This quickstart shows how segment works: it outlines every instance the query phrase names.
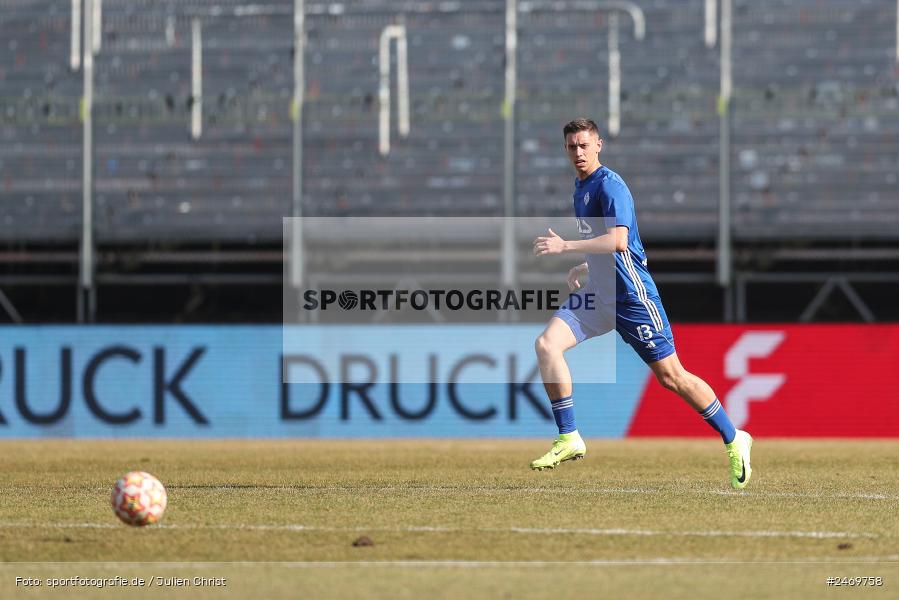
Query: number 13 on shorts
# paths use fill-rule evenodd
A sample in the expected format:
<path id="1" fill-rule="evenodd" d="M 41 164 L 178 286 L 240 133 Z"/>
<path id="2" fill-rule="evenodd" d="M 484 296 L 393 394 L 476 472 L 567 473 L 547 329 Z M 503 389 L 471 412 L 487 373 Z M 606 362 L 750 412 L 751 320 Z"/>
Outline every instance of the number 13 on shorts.
<path id="1" fill-rule="evenodd" d="M 636 327 L 638 338 L 642 341 L 650 340 L 653 336 L 652 330 L 650 326 L 645 324 L 643 325 L 639 325 Z"/>

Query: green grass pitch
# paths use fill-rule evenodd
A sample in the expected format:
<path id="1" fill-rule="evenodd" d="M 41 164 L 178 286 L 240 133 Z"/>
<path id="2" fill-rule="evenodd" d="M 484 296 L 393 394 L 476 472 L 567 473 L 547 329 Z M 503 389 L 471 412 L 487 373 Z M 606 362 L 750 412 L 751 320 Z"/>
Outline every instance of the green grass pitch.
<path id="1" fill-rule="evenodd" d="M 731 491 L 724 447 L 712 440 L 588 440 L 588 458 L 545 472 L 530 472 L 528 462 L 548 448 L 548 440 L 222 441 L 0 441 L 0 597 L 126 597 L 266 598 L 379 597 L 402 598 L 542 598 L 567 590 L 582 598 L 722 598 L 733 592 L 744 598 L 895 597 L 899 592 L 899 441 L 757 440 L 753 452 L 753 479 L 746 492 Z M 169 507 L 160 525 L 139 529 L 119 523 L 108 504 L 113 481 L 133 468 L 153 473 L 168 487 Z M 16 577 L 116 577 L 227 577 L 227 587 L 165 587 L 152 583 L 141 589 L 17 587 Z M 883 577 L 883 586 L 830 589 L 827 577 Z M 370 547 L 352 545 L 362 535 L 375 542 Z"/>

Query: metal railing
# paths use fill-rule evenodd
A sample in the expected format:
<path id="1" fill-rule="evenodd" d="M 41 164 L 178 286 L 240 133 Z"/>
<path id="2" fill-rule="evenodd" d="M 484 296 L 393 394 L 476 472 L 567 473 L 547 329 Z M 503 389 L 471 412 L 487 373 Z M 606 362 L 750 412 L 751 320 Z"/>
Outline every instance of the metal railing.
<path id="1" fill-rule="evenodd" d="M 503 204 L 506 217 L 515 216 L 515 142 L 518 36 L 520 14 L 539 12 L 605 11 L 609 13 L 607 47 L 609 63 L 608 128 L 612 136 L 620 131 L 621 54 L 619 50 L 619 16 L 623 11 L 632 19 L 635 39 L 644 39 L 646 28 L 645 15 L 637 4 L 630 2 L 527 0 L 505 0 L 505 87 L 502 105 L 504 147 Z M 102 0 L 71 0 L 71 37 L 69 64 L 73 70 L 82 69 L 84 90 L 80 108 L 82 123 L 82 218 L 79 259 L 78 312 L 80 320 L 91 320 L 96 306 L 95 250 L 92 194 L 93 182 L 94 57 L 102 48 Z M 202 134 L 202 17 L 274 15 L 292 16 L 294 23 L 294 48 L 293 97 L 291 101 L 292 131 L 292 216 L 302 216 L 303 198 L 303 121 L 305 86 L 304 73 L 307 15 L 345 15 L 349 9 L 337 3 L 308 3 L 303 0 L 295 0 L 292 8 L 259 4 L 185 11 L 191 17 L 192 45 L 192 100 L 189 129 L 194 140 Z M 720 44 L 720 82 L 718 100 L 719 132 L 719 208 L 716 267 L 717 281 L 727 293 L 726 317 L 731 319 L 735 313 L 730 294 L 734 287 L 731 229 L 732 218 L 730 168 L 731 136 L 730 121 L 733 92 L 732 69 L 732 0 L 721 0 L 720 13 L 716 0 L 705 0 L 703 39 L 708 48 Z M 405 23 L 394 23 L 381 31 L 378 59 L 379 84 L 377 95 L 380 104 L 378 113 L 379 151 L 382 156 L 390 152 L 390 42 L 396 39 L 399 130 L 401 138 L 409 134 L 409 80 Z M 505 285 L 514 286 L 517 272 L 516 249 L 511 232 L 504 232 L 502 244 L 502 280 Z M 303 280 L 301 232 L 296 232 L 290 250 L 291 284 L 300 285 Z M 169 46 L 174 42 L 175 20 L 169 15 L 164 33 Z M 899 4 L 897 0 L 895 59 L 899 62 Z M 425 11 L 419 3 L 403 3 L 401 7 L 404 12 Z M 720 14 L 720 39 L 717 23 Z"/>

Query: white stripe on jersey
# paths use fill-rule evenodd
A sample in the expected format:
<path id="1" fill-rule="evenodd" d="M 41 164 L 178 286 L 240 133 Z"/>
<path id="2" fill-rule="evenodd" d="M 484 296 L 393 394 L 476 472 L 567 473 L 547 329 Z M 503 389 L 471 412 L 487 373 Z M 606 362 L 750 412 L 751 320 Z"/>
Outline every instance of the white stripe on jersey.
<path id="1" fill-rule="evenodd" d="M 649 303 L 651 310 L 655 314 L 655 319 L 658 323 L 657 331 L 661 331 L 663 324 L 657 307 L 653 301 L 647 298 L 647 302 Z"/>
<path id="2" fill-rule="evenodd" d="M 636 290 L 638 298 L 645 307 L 650 318 L 657 331 L 660 331 L 659 324 L 656 322 L 654 314 L 650 308 L 647 300 L 648 298 L 646 291 L 638 274 L 634 268 L 629 250 L 626 250 L 623 260 L 626 268 L 633 282 L 634 287 Z"/>
<path id="3" fill-rule="evenodd" d="M 658 308 L 652 300 L 648 299 L 648 294 L 643 283 L 632 262 L 632 256 L 628 249 L 629 262 L 631 260 L 631 268 L 638 281 L 640 286 L 643 290 L 644 302 L 646 305 L 655 325 L 657 331 L 661 331 L 664 327 Z"/>
<path id="4" fill-rule="evenodd" d="M 648 299 L 648 295 L 642 281 L 633 264 L 630 252 L 628 248 L 623 259 L 626 268 L 633 281 L 639 299 L 644 305 L 657 332 L 660 332 L 663 328 L 662 320 L 654 303 Z"/>

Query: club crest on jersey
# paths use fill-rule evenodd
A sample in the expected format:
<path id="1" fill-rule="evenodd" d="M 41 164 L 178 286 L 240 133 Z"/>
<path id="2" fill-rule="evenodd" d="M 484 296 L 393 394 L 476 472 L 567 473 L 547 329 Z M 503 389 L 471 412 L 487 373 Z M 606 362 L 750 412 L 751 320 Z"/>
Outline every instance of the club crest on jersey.
<path id="1" fill-rule="evenodd" d="M 586 192 L 584 196 L 583 201 L 585 206 L 589 203 L 590 199 L 590 195 L 589 192 Z"/>

